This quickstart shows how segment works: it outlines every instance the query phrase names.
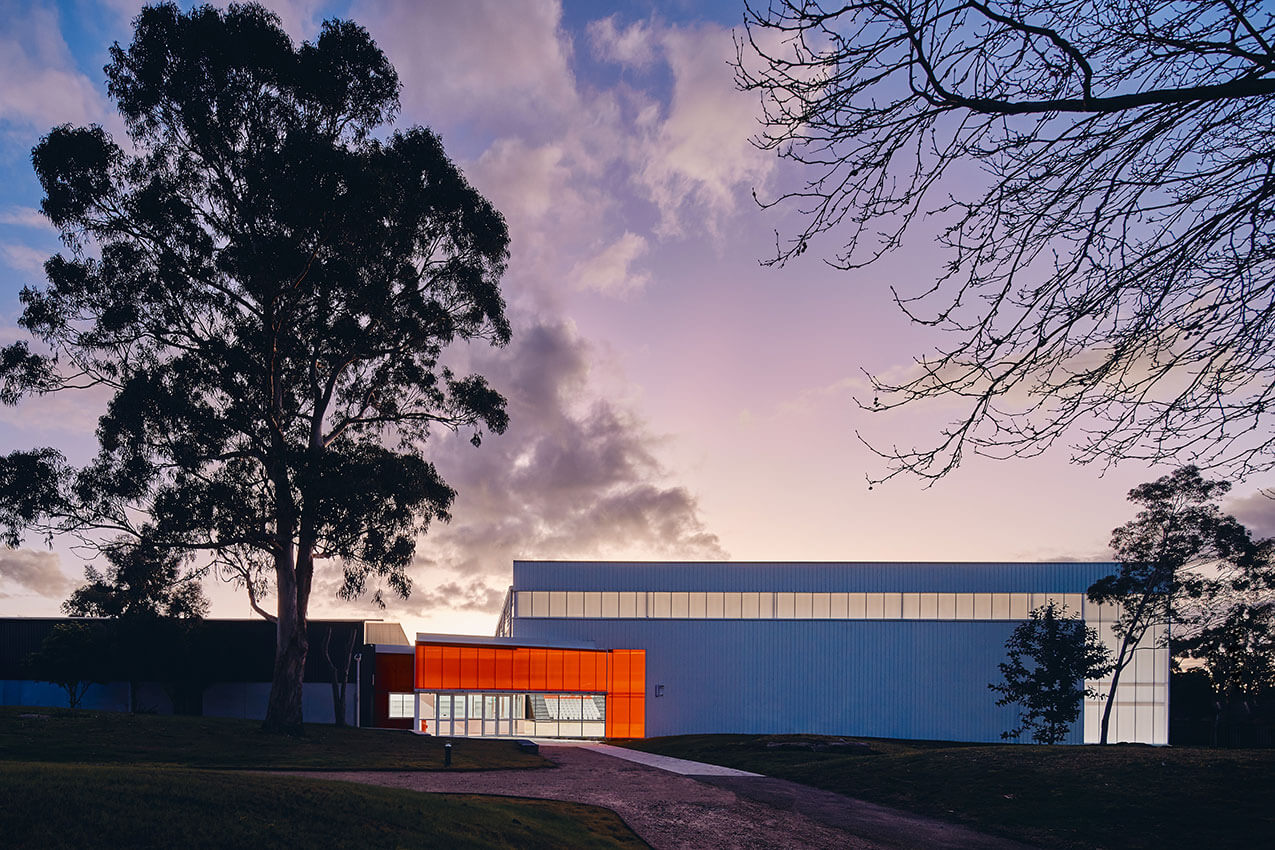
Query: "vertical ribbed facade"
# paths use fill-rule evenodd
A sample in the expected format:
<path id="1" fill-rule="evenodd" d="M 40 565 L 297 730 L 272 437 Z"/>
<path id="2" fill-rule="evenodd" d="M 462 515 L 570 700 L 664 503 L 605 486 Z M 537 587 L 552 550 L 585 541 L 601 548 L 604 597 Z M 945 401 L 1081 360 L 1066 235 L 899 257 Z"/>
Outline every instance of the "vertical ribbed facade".
<path id="1" fill-rule="evenodd" d="M 1112 563 L 688 563 L 515 561 L 510 628 L 514 640 L 590 640 L 603 647 L 646 650 L 646 735 L 707 733 L 805 733 L 996 742 L 1015 722 L 1015 707 L 998 707 L 988 684 L 1000 680 L 998 664 L 1005 659 L 1004 643 L 1027 610 L 1053 597 L 1092 617 L 1082 596 L 1093 581 L 1116 570 Z M 1149 705 L 1147 729 L 1126 725 L 1127 739 L 1163 744 L 1156 731 L 1167 726 L 1167 698 Z M 1166 653 L 1143 665 L 1167 689 Z M 1068 742 L 1086 741 L 1084 719 L 1076 723 Z"/>

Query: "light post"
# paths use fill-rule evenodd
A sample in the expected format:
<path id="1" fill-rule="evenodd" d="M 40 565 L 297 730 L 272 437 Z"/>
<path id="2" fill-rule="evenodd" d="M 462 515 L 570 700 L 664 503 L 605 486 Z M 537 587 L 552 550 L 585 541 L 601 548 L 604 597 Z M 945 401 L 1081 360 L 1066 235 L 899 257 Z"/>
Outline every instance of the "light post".
<path id="1" fill-rule="evenodd" d="M 361 700 L 361 661 L 362 653 L 358 652 L 354 654 L 354 659 L 356 664 L 355 713 L 355 728 L 361 728 L 360 720 Z"/>

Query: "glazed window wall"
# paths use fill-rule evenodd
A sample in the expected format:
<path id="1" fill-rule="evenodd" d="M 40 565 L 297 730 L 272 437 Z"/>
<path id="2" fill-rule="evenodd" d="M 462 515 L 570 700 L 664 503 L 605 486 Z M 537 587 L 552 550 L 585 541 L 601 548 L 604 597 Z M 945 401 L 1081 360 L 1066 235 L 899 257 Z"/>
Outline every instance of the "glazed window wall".
<path id="1" fill-rule="evenodd" d="M 1155 744 L 1168 744 L 1169 649 L 1165 644 L 1167 627 L 1150 629 L 1133 653 L 1133 658 L 1121 673 L 1109 723 L 1108 742 L 1137 742 Z M 1084 705 L 1084 743 L 1097 743 L 1101 738 L 1101 719 L 1112 680 L 1109 676 L 1103 680 L 1086 681 L 1087 686 L 1095 688 L 1100 694 L 1095 698 L 1086 698 Z M 1086 612 L 1086 623 L 1097 630 L 1101 639 L 1115 653 L 1120 645 L 1113 628 L 1118 610 L 1114 605 L 1091 605 Z"/>
<path id="2" fill-rule="evenodd" d="M 1026 620 L 1030 611 L 1052 600 L 1066 605 L 1073 615 L 1089 618 L 1085 608 L 1091 607 L 1082 593 L 939 593 L 769 592 L 688 592 L 684 591 L 614 592 L 582 591 L 517 591 L 516 616 L 525 618 L 678 619 L 831 619 Z"/>
<path id="3" fill-rule="evenodd" d="M 388 696 L 388 718 L 392 719 L 411 718 L 414 716 L 413 698 L 415 694 L 409 693 L 390 693 Z"/>

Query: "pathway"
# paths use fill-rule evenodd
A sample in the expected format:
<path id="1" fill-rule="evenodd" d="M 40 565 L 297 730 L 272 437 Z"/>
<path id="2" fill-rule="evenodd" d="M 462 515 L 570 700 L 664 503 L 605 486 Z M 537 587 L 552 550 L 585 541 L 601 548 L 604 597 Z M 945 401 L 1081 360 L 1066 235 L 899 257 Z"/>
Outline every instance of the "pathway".
<path id="1" fill-rule="evenodd" d="M 935 820 L 919 817 L 770 777 L 596 743 L 541 742 L 541 754 L 554 763 L 557 769 L 536 770 L 304 773 L 309 777 L 336 779 L 429 792 L 488 794 L 574 801 L 610 808 L 656 850 L 675 850 L 791 848 L 845 848 L 849 850 L 881 850 L 885 848 L 935 848 L 939 850 L 1024 850 L 1024 846 Z M 455 742 L 455 759 L 463 761 L 463 740 Z"/>

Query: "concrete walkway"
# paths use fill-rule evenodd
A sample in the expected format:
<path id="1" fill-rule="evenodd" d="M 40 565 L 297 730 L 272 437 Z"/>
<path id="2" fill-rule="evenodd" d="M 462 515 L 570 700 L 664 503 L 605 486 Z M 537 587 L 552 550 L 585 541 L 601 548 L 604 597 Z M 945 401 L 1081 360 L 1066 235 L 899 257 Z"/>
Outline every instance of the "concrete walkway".
<path id="1" fill-rule="evenodd" d="M 563 745 L 585 747 L 603 754 L 685 776 L 700 777 L 759 777 L 763 775 L 735 769 L 682 759 L 589 741 L 575 742 L 565 742 L 561 740 L 543 740 L 536 742 L 542 746 L 559 746 Z"/>
<path id="2" fill-rule="evenodd" d="M 756 850 L 763 848 L 845 848 L 851 850 L 935 848 L 939 850 L 1026 850 L 1024 845 L 952 825 L 770 777 L 591 742 L 553 741 L 540 742 L 541 752 L 558 769 L 455 772 L 294 772 L 308 777 L 336 779 L 436 793 L 470 793 L 574 801 L 606 807 L 616 812 L 637 834 L 657 850 L 703 850 L 709 848 Z"/>

